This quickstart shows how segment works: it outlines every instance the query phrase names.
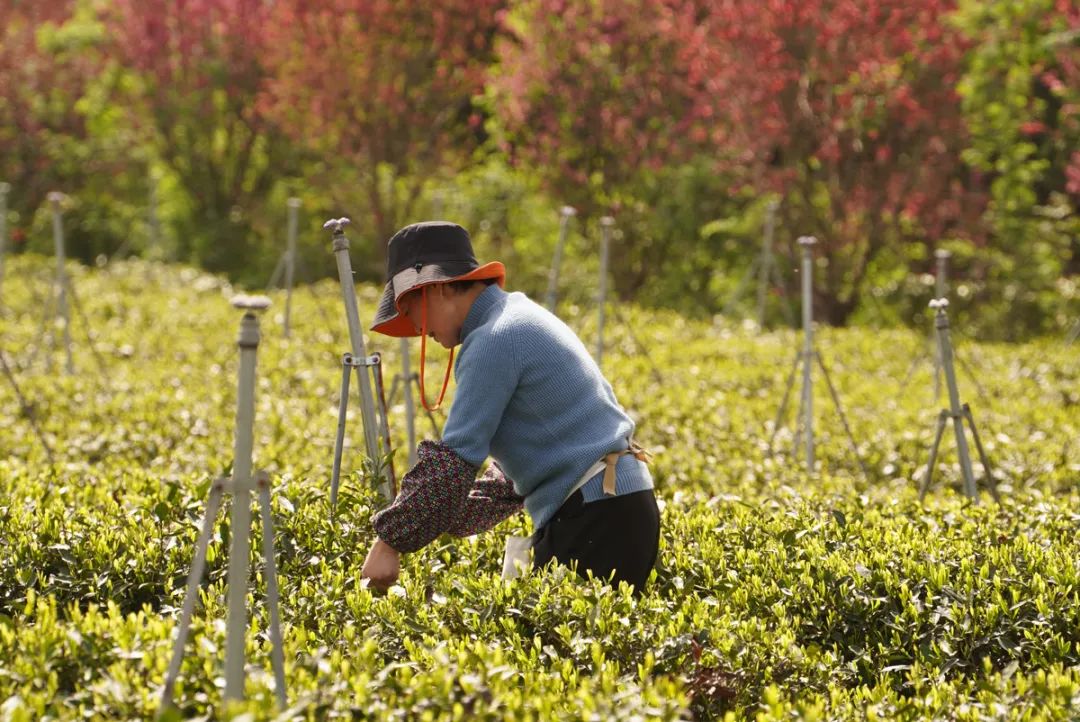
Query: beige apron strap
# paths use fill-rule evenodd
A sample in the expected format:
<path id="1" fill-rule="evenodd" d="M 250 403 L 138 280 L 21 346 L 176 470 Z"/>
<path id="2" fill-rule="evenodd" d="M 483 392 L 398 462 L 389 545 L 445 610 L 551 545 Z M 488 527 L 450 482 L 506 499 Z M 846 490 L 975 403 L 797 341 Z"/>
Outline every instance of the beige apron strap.
<path id="1" fill-rule="evenodd" d="M 643 447 L 639 445 L 636 441 L 631 440 L 629 448 L 625 453 L 633 454 L 638 460 L 646 464 L 650 463 L 652 457 L 652 453 L 648 451 Z"/>
<path id="2" fill-rule="evenodd" d="M 603 481 L 603 493 L 607 496 L 614 496 L 616 492 L 615 481 L 616 483 L 616 467 L 618 460 L 622 455 L 631 454 L 637 459 L 642 462 L 648 464 L 651 459 L 651 453 L 646 450 L 635 442 L 631 441 L 628 449 L 623 451 L 607 454 L 604 458 L 605 467 Z"/>
<path id="3" fill-rule="evenodd" d="M 607 496 L 614 496 L 616 491 L 615 483 L 616 479 L 616 467 L 618 460 L 625 452 L 614 452 L 608 454 L 604 457 L 605 467 L 603 479 L 603 493 Z"/>

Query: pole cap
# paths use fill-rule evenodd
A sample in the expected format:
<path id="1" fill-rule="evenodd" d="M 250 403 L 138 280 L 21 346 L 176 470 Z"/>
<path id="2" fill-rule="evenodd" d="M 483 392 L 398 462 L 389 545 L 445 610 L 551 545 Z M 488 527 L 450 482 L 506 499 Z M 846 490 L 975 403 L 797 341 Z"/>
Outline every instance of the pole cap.
<path id="1" fill-rule="evenodd" d="M 818 239 L 813 236 L 800 236 L 797 241 L 799 245 L 806 247 L 812 246 L 818 243 Z"/>
<path id="2" fill-rule="evenodd" d="M 301 205 L 301 200 L 296 197 L 291 197 L 287 199 L 287 206 L 290 208 L 299 208 Z"/>
<path id="3" fill-rule="evenodd" d="M 569 205 L 565 205 L 560 208 L 560 215 L 567 217 L 571 217 L 575 216 L 577 212 L 575 208 Z"/>
<path id="4" fill-rule="evenodd" d="M 58 205 L 64 201 L 67 197 L 64 193 L 57 191 L 52 191 L 47 194 L 47 198 L 53 205 Z"/>
<path id="5" fill-rule="evenodd" d="M 349 217 L 342 217 L 335 219 L 330 219 L 325 222 L 323 226 L 324 229 L 330 230 L 335 234 L 343 233 L 345 227 L 351 224 Z"/>
<path id="6" fill-rule="evenodd" d="M 614 218 L 608 215 L 604 215 L 599 220 L 600 224 L 605 227 L 609 227 L 614 226 L 615 222 Z"/>
<path id="7" fill-rule="evenodd" d="M 937 249 L 934 254 L 936 259 L 946 259 L 950 258 L 952 254 L 950 250 L 944 249 Z"/>
<path id="8" fill-rule="evenodd" d="M 232 297 L 230 300 L 231 305 L 235 308 L 247 311 L 257 312 L 266 310 L 271 304 L 271 299 L 262 295 L 253 295 L 239 294 Z"/>

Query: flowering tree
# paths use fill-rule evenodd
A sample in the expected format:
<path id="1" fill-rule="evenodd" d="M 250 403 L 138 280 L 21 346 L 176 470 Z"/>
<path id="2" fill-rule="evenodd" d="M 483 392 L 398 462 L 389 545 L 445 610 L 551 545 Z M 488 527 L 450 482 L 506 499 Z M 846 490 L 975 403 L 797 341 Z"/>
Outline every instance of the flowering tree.
<path id="1" fill-rule="evenodd" d="M 499 62 L 491 81 L 492 97 L 506 135 L 504 147 L 513 157 L 536 168 L 565 199 L 589 211 L 609 210 L 621 192 L 642 175 L 687 158 L 692 140 L 703 140 L 705 135 L 693 101 L 696 90 L 689 81 L 685 42 L 696 33 L 694 5 L 680 0 L 533 0 L 519 4 L 508 20 L 509 32 L 499 44 Z"/>
<path id="2" fill-rule="evenodd" d="M 713 137 L 721 164 L 742 170 L 745 182 L 759 191 L 778 191 L 785 200 L 780 213 L 791 237 L 813 233 L 821 242 L 818 253 L 828 263 L 817 301 L 825 321 L 842 325 L 857 306 L 867 274 L 883 250 L 915 239 L 936 240 L 949 235 L 977 236 L 982 200 L 960 158 L 968 138 L 955 88 L 966 43 L 946 19 L 955 4 L 950 0 L 726 0 L 710 4 L 694 53 L 692 82 L 714 88 L 699 98 L 721 122 Z"/>
<path id="3" fill-rule="evenodd" d="M 426 181 L 445 170 L 461 166 L 477 146 L 483 121 L 473 104 L 473 96 L 480 93 L 505 0 L 457 0 L 435 3 L 418 0 L 332 0 L 320 3 L 284 0 L 276 3 L 268 25 L 268 58 L 275 68 L 260 105 L 297 141 L 324 160 L 325 184 L 341 210 L 367 215 L 355 226 L 361 235 L 366 227 L 377 242 L 369 245 L 381 254 L 383 242 L 414 214 Z"/>
<path id="4" fill-rule="evenodd" d="M 1002 246 L 1044 248 L 1038 263 L 1064 262 L 1071 273 L 1080 273 L 1080 52 L 1080 6 L 1074 0 L 997 0 L 990 2 L 962 2 L 957 22 L 973 45 L 960 87 L 966 118 L 973 135 L 967 159 L 992 177 L 989 220 Z"/>
<path id="5" fill-rule="evenodd" d="M 511 16 L 512 35 L 500 46 L 500 66 L 492 84 L 500 119 L 507 130 L 507 151 L 541 170 L 564 197 L 587 208 L 617 209 L 622 199 L 667 186 L 667 170 L 703 153 L 712 159 L 719 178 L 732 180 L 720 191 L 735 197 L 749 189 L 759 195 L 777 193 L 784 198 L 781 226 L 796 235 L 817 234 L 828 265 L 818 304 L 828 322 L 842 324 L 856 307 L 867 275 L 882 250 L 908 240 L 977 233 L 981 204 L 959 155 L 967 138 L 954 86 L 965 46 L 945 18 L 952 0 L 749 0 L 569 1 L 533 0 L 520 5 Z M 662 238 L 640 238 L 624 259 L 649 254 L 636 247 L 666 248 Z"/>
<path id="6" fill-rule="evenodd" d="M 529 0 L 516 4 L 507 21 L 507 33 L 499 39 L 497 64 L 492 70 L 488 96 L 497 121 L 500 146 L 513 162 L 538 174 L 559 202 L 575 205 L 588 233 L 597 234 L 596 217 L 613 212 L 621 235 L 613 262 L 617 292 L 634 293 L 653 281 L 661 264 L 675 277 L 692 272 L 695 288 L 707 282 L 716 249 L 706 239 L 680 253 L 672 253 L 674 245 L 696 235 L 702 212 L 709 213 L 724 192 L 707 174 L 682 171 L 681 166 L 702 151 L 712 152 L 707 144 L 715 121 L 711 106 L 696 99 L 706 89 L 694 83 L 689 65 L 696 60 L 691 51 L 699 40 L 701 10 L 689 0 Z M 684 196 L 674 214 L 654 212 L 658 205 L 670 206 L 671 192 L 676 185 Z"/>
<path id="7" fill-rule="evenodd" d="M 72 16 L 75 2 L 26 3 L 15 0 L 0 0 L 0 181 L 7 181 L 14 187 L 9 202 L 24 220 L 12 230 L 21 239 L 33 210 L 41 204 L 49 191 L 61 188 L 67 189 L 94 169 L 81 167 L 79 161 L 86 162 L 86 155 L 75 148 L 88 134 L 86 117 L 75 107 L 94 71 L 92 55 L 78 52 L 79 38 L 68 38 L 68 47 L 47 41 L 55 38 L 56 30 Z"/>
<path id="8" fill-rule="evenodd" d="M 157 155 L 174 174 L 191 203 L 190 225 L 178 231 L 181 252 L 212 269 L 233 270 L 239 257 L 252 247 L 252 214 L 277 179 L 288 172 L 289 146 L 255 101 L 268 77 L 267 34 L 272 4 L 262 0 L 116 0 L 103 10 L 117 60 L 136 75 L 127 86 L 131 104 L 143 132 L 150 138 Z"/>

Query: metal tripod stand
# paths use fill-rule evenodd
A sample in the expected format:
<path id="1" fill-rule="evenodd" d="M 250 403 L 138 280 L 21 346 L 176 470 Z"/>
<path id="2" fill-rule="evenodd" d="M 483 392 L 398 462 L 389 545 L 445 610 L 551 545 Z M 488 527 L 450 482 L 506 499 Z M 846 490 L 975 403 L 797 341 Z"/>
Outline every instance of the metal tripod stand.
<path id="1" fill-rule="evenodd" d="M 64 345 L 65 349 L 65 370 L 68 375 L 74 374 L 71 332 L 71 322 L 68 304 L 69 285 L 65 267 L 66 263 L 66 258 L 61 215 L 61 204 L 64 199 L 63 193 L 51 192 L 47 195 L 52 208 L 52 215 L 54 238 L 54 244 L 57 267 L 55 282 L 55 288 L 57 307 L 57 313 L 62 323 Z M 51 371 L 51 354 L 46 357 L 47 369 Z M 50 347 L 55 347 L 55 334 L 50 334 Z"/>
<path id="2" fill-rule="evenodd" d="M 811 236 L 799 237 L 798 242 L 802 248 L 802 316 L 804 331 L 804 345 L 795 360 L 787 380 L 784 396 L 768 444 L 769 454 L 773 449 L 776 435 L 785 416 L 790 396 L 800 364 L 802 365 L 802 389 L 800 397 L 800 408 L 796 421 L 796 432 L 794 442 L 794 453 L 798 453 L 801 434 L 805 433 L 805 459 L 808 472 L 813 474 L 815 470 L 815 441 L 814 434 L 812 366 L 815 361 L 821 370 L 826 382 L 833 402 L 864 476 L 870 478 L 842 409 L 837 393 L 821 356 L 814 348 L 813 325 L 813 266 L 812 249 L 818 240 Z M 804 422 L 800 430 L 798 423 L 800 419 Z"/>
<path id="3" fill-rule="evenodd" d="M 286 250 L 279 259 L 267 286 L 268 290 L 277 285 L 284 273 L 286 292 L 286 301 L 284 315 L 283 330 L 285 338 L 290 338 L 291 332 L 291 318 L 292 298 L 297 256 L 296 249 L 298 218 L 298 211 L 301 205 L 300 198 L 290 197 L 287 201 L 288 214 L 287 229 L 287 241 Z"/>
<path id="4" fill-rule="evenodd" d="M 352 352 L 343 356 L 341 390 L 337 437 L 335 446 L 330 498 L 331 518 L 335 516 L 340 476 L 341 455 L 343 451 L 345 424 L 347 419 L 349 380 L 352 370 L 356 369 L 359 382 L 363 428 L 367 457 L 378 470 L 378 491 L 386 503 L 392 502 L 395 495 L 395 480 L 386 404 L 382 386 L 381 360 L 378 354 L 367 355 L 360 322 L 349 249 L 349 241 L 344 232 L 351 220 L 342 218 L 328 220 L 323 227 L 332 231 L 332 246 L 337 263 Z M 381 412 L 381 424 L 377 418 L 371 379 L 366 371 L 369 367 L 374 370 Z M 380 433 L 382 445 L 380 450 Z"/>
<path id="5" fill-rule="evenodd" d="M 27 419 L 44 449 L 49 463 L 54 465 L 55 459 L 50 446 L 36 419 L 34 408 L 25 398 L 18 384 L 13 371 L 7 361 L 5 354 L 0 349 L 0 365 L 19 402 L 21 413 Z"/>
<path id="6" fill-rule="evenodd" d="M 336 510 L 348 407 L 351 375 L 355 371 L 360 379 L 367 380 L 367 370 L 371 369 L 374 380 L 375 392 L 380 408 L 379 428 L 380 441 L 385 449 L 390 450 L 390 441 L 387 412 L 387 406 L 383 382 L 381 356 L 378 352 L 365 357 L 356 357 L 351 353 L 344 353 L 342 360 L 342 378 L 340 390 L 339 412 L 333 464 L 330 502 L 332 519 Z M 387 502 L 393 501 L 395 481 L 392 460 L 387 456 L 387 468 L 388 478 L 381 477 L 379 491 Z M 381 457 L 369 455 L 369 459 L 378 464 L 381 472 Z M 389 491 L 385 488 L 388 483 Z"/>
<path id="7" fill-rule="evenodd" d="M 979 437 L 969 405 L 961 403 L 954 366 L 947 313 L 948 301 L 943 298 L 930 301 L 930 308 L 935 310 L 935 326 L 937 334 L 938 349 L 949 395 L 950 408 L 941 410 L 938 417 L 934 441 L 931 449 L 926 473 L 919 492 L 919 500 L 923 500 L 930 486 L 940 444 L 947 422 L 952 418 L 965 494 L 977 504 L 978 496 L 969 450 L 964 432 L 964 420 L 968 423 L 985 472 L 987 485 L 995 501 L 1001 502 L 987 455 Z"/>
<path id="8" fill-rule="evenodd" d="M 402 360 L 401 372 L 395 375 L 386 403 L 387 409 L 395 404 L 399 388 L 403 393 L 406 416 L 406 424 L 408 444 L 408 465 L 410 469 L 416 462 L 416 445 L 415 413 L 416 407 L 412 393 L 414 384 L 418 396 L 420 392 L 419 373 L 410 371 L 410 355 L 408 339 L 400 338 L 400 352 Z M 436 436 L 441 438 L 441 431 L 438 423 L 433 413 L 425 408 L 426 415 Z"/>
<path id="9" fill-rule="evenodd" d="M 552 262 L 548 276 L 548 285 L 545 300 L 545 306 L 550 312 L 555 313 L 557 302 L 557 297 L 559 278 L 563 254 L 571 218 L 576 215 L 576 209 L 568 205 L 563 205 L 560 210 L 560 220 L 559 233 L 555 248 Z"/>
<path id="10" fill-rule="evenodd" d="M 606 305 L 608 283 L 611 235 L 615 222 L 611 216 L 600 217 L 601 233 L 600 258 L 600 270 L 598 282 L 597 305 L 597 335 L 595 359 L 598 366 L 602 366 L 602 362 L 605 345 L 604 333 L 607 304 Z M 658 385 L 664 384 L 664 378 L 644 345 L 633 331 L 632 325 L 628 324 L 619 309 L 618 304 L 611 306 L 618 321 L 627 331 L 638 350 L 648 362 L 654 379 Z"/>
<path id="11" fill-rule="evenodd" d="M 75 371 L 71 327 L 71 307 L 75 310 L 86 334 L 88 345 L 101 373 L 104 375 L 105 367 L 104 361 L 94 345 L 89 323 L 66 270 L 66 256 L 62 215 L 62 205 L 66 198 L 64 194 L 55 191 L 48 194 L 51 209 L 56 267 L 52 290 L 56 305 L 56 318 L 53 319 L 54 310 L 48 302 L 44 303 L 44 313 L 38 338 L 47 339 L 49 351 L 46 355 L 46 370 L 51 373 L 53 360 L 51 351 L 56 348 L 55 321 L 59 320 L 62 327 L 62 336 L 65 352 L 65 374 L 72 375 Z M 50 318 L 55 322 L 50 324 Z"/>
<path id="12" fill-rule="evenodd" d="M 723 316 L 729 316 L 751 281 L 756 275 L 758 284 L 756 301 L 757 307 L 757 322 L 759 328 L 764 328 L 767 293 L 771 281 L 776 288 L 783 288 L 783 281 L 773 250 L 776 216 L 779 204 L 775 199 L 767 204 L 763 235 L 762 251 L 753 261 L 734 292 L 722 310 Z M 785 318 L 790 325 L 794 322 L 791 306 L 785 294 L 783 307 Z"/>
<path id="13" fill-rule="evenodd" d="M 158 211 L 158 186 L 161 176 L 156 172 L 152 171 L 148 174 L 147 209 L 146 223 L 147 231 L 147 244 L 144 250 L 144 258 L 150 258 L 155 257 L 159 260 L 166 256 L 161 247 L 161 228 Z M 107 260 L 107 265 L 118 259 L 123 258 L 131 249 L 135 236 L 131 234 Z"/>
<path id="14" fill-rule="evenodd" d="M 162 691 L 159 715 L 171 706 L 173 689 L 180 670 L 186 640 L 204 569 L 211 534 L 223 496 L 227 493 L 233 494 L 227 590 L 228 613 L 226 633 L 225 684 L 225 700 L 242 700 L 244 696 L 247 617 L 246 598 L 248 585 L 251 524 L 251 493 L 258 492 L 263 528 L 263 553 L 267 582 L 267 600 L 270 616 L 269 628 L 277 699 L 280 709 L 286 706 L 283 645 L 280 625 L 279 600 L 274 552 L 274 531 L 270 500 L 269 476 L 262 470 L 252 475 L 252 463 L 256 353 L 260 340 L 259 322 L 256 314 L 271 305 L 268 298 L 240 296 L 233 299 L 233 306 L 244 311 L 238 342 L 241 358 L 239 376 L 234 454 L 233 477 L 216 480 L 210 490 L 205 516 L 197 542 L 172 656 Z"/>
<path id="15" fill-rule="evenodd" d="M 948 265 L 951 254 L 947 249 L 939 249 L 935 251 L 936 267 L 935 290 L 937 300 L 946 298 L 948 287 Z M 939 400 L 942 383 L 942 364 L 939 347 L 932 331 L 930 339 L 932 350 L 934 381 L 934 400 Z M 977 377 L 961 357 L 954 355 L 954 359 L 968 376 L 982 399 L 986 397 L 985 391 Z M 919 353 L 914 358 L 901 385 L 901 389 L 905 390 L 918 367 L 926 358 L 923 353 Z"/>

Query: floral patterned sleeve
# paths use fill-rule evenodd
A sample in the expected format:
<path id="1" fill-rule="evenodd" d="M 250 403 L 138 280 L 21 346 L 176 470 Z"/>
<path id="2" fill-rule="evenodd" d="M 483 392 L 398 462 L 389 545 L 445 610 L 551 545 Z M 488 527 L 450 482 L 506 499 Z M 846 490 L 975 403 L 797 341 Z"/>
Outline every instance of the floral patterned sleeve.
<path id="1" fill-rule="evenodd" d="M 447 530 L 450 534 L 461 537 L 471 536 L 488 530 L 523 508 L 523 498 L 514 491 L 513 483 L 494 461 L 479 479 L 475 480 L 458 511 Z"/>
<path id="2" fill-rule="evenodd" d="M 478 468 L 464 460 L 447 445 L 424 440 L 418 447 L 418 462 L 403 478 L 400 492 L 393 504 L 376 514 L 373 519 L 374 528 L 380 539 L 399 552 L 418 551 L 444 532 L 458 536 L 469 536 L 489 529 L 522 507 L 523 499 L 514 493 L 512 483 L 494 463 L 480 479 L 476 478 Z"/>

